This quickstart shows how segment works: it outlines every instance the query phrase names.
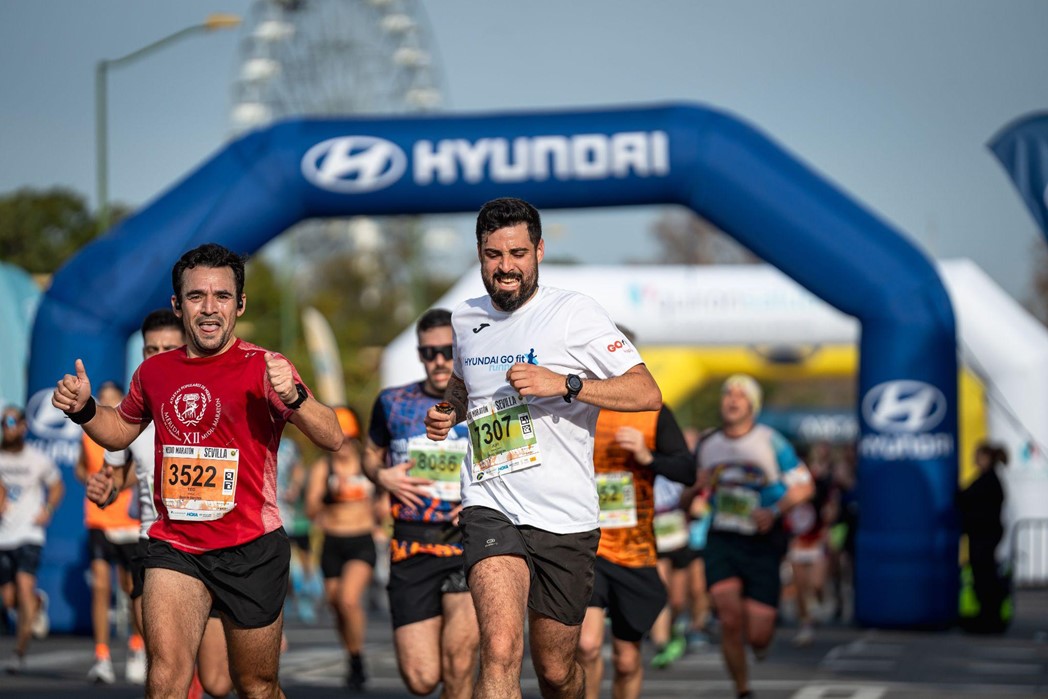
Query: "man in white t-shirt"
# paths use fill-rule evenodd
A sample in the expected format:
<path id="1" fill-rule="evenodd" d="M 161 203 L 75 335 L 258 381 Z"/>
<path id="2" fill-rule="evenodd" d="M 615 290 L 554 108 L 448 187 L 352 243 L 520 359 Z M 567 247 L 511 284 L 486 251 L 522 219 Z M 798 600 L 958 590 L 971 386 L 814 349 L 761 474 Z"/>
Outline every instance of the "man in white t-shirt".
<path id="1" fill-rule="evenodd" d="M 34 621 L 41 612 L 42 599 L 36 588 L 36 578 L 46 537 L 46 529 L 63 497 L 65 489 L 61 473 L 50 458 L 25 442 L 27 427 L 24 413 L 16 407 L 4 408 L 0 421 L 2 436 L 0 443 L 0 481 L 6 494 L 3 509 L 0 513 L 0 589 L 4 609 L 17 608 L 17 635 L 14 655 L 4 669 L 11 674 L 22 672 L 26 669 L 26 652 Z"/>
<path id="2" fill-rule="evenodd" d="M 592 460 L 594 431 L 600 408 L 622 411 L 660 410 L 661 392 L 636 351 L 599 304 L 583 294 L 538 285 L 538 266 L 545 253 L 538 210 L 523 200 L 506 198 L 487 202 L 478 214 L 476 233 L 482 277 L 489 295 L 464 302 L 453 312 L 454 372 L 445 394 L 447 403 L 431 408 L 425 419 L 429 438 L 442 441 L 455 423 L 466 420 L 472 442 L 461 475 L 465 559 L 481 632 L 480 672 L 473 697 L 519 697 L 526 607 L 532 656 L 543 697 L 582 697 L 585 676 L 575 657 L 581 625 L 593 588 L 595 554 L 599 539 L 599 510 Z"/>

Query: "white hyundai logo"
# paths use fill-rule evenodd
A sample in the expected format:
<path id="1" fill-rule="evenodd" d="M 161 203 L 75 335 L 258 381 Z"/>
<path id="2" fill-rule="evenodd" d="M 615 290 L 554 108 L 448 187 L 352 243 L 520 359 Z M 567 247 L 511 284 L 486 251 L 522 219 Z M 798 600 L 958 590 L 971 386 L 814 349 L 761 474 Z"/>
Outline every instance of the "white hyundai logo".
<path id="1" fill-rule="evenodd" d="M 306 179 L 321 188 L 342 193 L 363 193 L 385 188 L 398 180 L 406 170 L 407 158 L 402 149 L 392 142 L 372 136 L 349 136 L 326 140 L 310 148 L 302 159 L 301 168 Z"/>
<path id="2" fill-rule="evenodd" d="M 910 380 L 900 380 L 879 384 L 867 392 L 862 404 L 863 415 L 867 423 L 876 430 L 887 432 L 904 432 L 915 433 L 931 431 L 944 419 L 947 408 L 947 402 L 944 395 L 936 387 L 920 381 Z"/>
<path id="3" fill-rule="evenodd" d="M 34 394 L 27 403 L 26 412 L 27 424 L 31 432 L 39 438 L 51 440 L 64 440 L 77 441 L 81 438 L 82 430 L 79 426 L 69 420 L 62 411 L 52 405 L 50 399 L 54 389 L 41 389 Z"/>

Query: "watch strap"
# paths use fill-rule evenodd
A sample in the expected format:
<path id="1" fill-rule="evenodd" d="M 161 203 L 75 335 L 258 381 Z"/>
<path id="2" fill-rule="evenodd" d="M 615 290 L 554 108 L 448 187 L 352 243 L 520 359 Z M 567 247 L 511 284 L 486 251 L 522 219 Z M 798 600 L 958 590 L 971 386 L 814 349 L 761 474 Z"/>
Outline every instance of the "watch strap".
<path id="1" fill-rule="evenodd" d="M 304 385 L 301 382 L 294 384 L 298 394 L 297 398 L 291 403 L 284 403 L 290 410 L 298 410 L 308 397 L 308 393 Z"/>

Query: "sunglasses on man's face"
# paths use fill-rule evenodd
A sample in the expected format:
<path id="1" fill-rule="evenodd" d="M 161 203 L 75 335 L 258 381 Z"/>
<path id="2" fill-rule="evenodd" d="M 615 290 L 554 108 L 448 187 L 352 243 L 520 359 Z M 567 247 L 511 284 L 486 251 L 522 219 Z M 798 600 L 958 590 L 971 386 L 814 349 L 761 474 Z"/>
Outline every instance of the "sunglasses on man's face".
<path id="1" fill-rule="evenodd" d="M 453 349 L 452 345 L 444 345 L 440 346 L 418 346 L 419 356 L 425 361 L 433 361 L 439 353 L 445 360 L 452 361 L 453 353 Z"/>
<path id="2" fill-rule="evenodd" d="M 2 423 L 5 428 L 11 429 L 15 429 L 18 425 L 18 419 L 13 416 L 5 416 Z"/>

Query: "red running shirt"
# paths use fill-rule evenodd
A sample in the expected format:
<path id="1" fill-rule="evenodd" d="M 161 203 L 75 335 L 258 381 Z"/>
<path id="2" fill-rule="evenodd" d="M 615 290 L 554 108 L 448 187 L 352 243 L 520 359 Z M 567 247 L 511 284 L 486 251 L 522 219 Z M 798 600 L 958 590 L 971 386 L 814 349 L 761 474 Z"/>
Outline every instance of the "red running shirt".
<path id="1" fill-rule="evenodd" d="M 277 450 L 283 428 L 293 412 L 284 405 L 267 380 L 264 348 L 237 339 L 227 352 L 210 357 L 188 358 L 185 347 L 153 356 L 142 363 L 133 376 L 129 392 L 117 409 L 124 419 L 135 424 L 152 420 L 156 427 L 154 479 L 154 501 L 158 516 L 148 535 L 191 554 L 245 544 L 282 526 L 277 504 L 276 482 Z M 206 500 L 225 500 L 222 506 L 232 508 L 220 515 L 214 502 L 200 504 Z M 300 381 L 297 371 L 291 366 L 295 381 Z"/>

